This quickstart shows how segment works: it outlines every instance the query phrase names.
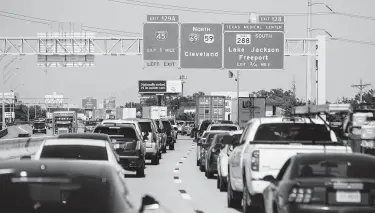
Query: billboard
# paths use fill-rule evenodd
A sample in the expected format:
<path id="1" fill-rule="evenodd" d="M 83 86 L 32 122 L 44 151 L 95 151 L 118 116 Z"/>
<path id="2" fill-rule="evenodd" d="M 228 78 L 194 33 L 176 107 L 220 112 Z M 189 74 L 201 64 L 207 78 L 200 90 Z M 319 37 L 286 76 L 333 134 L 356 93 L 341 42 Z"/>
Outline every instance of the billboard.
<path id="1" fill-rule="evenodd" d="M 103 108 L 106 109 L 115 109 L 116 107 L 115 100 L 114 98 L 110 98 L 108 99 L 104 99 L 103 104 Z"/>
<path id="2" fill-rule="evenodd" d="M 182 81 L 180 80 L 170 80 L 166 81 L 160 80 L 141 80 L 143 81 L 139 81 L 139 93 L 156 93 L 154 94 L 161 93 L 181 93 L 182 91 Z"/>
<path id="3" fill-rule="evenodd" d="M 96 109 L 97 107 L 97 100 L 95 98 L 91 97 L 86 97 L 88 98 L 82 99 L 82 108 L 85 109 Z"/>
<path id="4" fill-rule="evenodd" d="M 221 91 L 217 92 L 211 92 L 211 94 L 209 95 L 216 96 L 224 96 L 226 97 L 225 104 L 225 120 L 231 120 L 232 114 L 231 116 L 232 108 L 232 100 L 233 98 L 237 98 L 237 92 L 229 91 Z M 248 97 L 250 93 L 246 91 L 240 91 L 239 93 L 239 97 Z"/>
<path id="5" fill-rule="evenodd" d="M 44 98 L 46 106 L 49 108 L 63 108 L 64 106 L 64 95 L 60 94 L 58 94 L 55 92 L 51 95 L 45 95 L 45 98 Z"/>

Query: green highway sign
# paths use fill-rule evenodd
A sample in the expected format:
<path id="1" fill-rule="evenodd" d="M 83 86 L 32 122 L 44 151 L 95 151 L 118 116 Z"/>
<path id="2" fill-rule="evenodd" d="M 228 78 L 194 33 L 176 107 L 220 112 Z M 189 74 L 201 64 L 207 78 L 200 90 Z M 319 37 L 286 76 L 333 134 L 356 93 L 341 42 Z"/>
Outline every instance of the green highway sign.
<path id="1" fill-rule="evenodd" d="M 267 70 L 284 69 L 284 24 L 262 24 L 259 23 L 255 24 L 224 24 L 224 69 L 255 70 Z"/>
<path id="2" fill-rule="evenodd" d="M 181 26 L 180 53 L 181 57 L 180 62 L 180 67 L 188 69 L 218 69 L 222 68 L 222 28 L 222 24 L 214 23 L 215 24 L 207 23 L 182 23 Z"/>

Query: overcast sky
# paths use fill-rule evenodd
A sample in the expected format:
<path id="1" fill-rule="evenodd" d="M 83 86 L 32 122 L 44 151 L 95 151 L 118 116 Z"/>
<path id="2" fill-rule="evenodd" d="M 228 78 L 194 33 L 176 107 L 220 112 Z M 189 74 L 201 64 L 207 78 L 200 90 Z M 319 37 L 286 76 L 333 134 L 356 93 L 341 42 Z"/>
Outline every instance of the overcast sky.
<path id="1" fill-rule="evenodd" d="M 123 3 L 112 2 L 105 0 L 1 0 L 0 10 L 7 12 L 64 22 L 72 22 L 100 28 L 106 28 L 130 32 L 141 33 L 142 29 L 142 23 L 146 21 L 146 14 L 180 14 L 180 22 L 212 22 L 223 23 L 248 22 L 248 15 L 222 14 L 209 14 L 205 12 L 181 11 L 169 9 L 159 5 L 155 7 L 151 3 L 171 5 L 182 7 L 266 13 L 286 13 L 286 38 L 301 38 L 306 37 L 306 29 L 307 17 L 303 15 L 290 15 L 290 13 L 307 13 L 307 0 L 265 0 L 259 1 L 237 0 L 226 1 L 208 0 L 172 1 L 174 0 L 141 0 L 147 3 L 145 7 Z M 228 73 L 224 70 L 206 70 L 150 69 L 144 71 L 141 56 L 111 57 L 96 57 L 96 64 L 94 68 L 49 68 L 46 74 L 42 68 L 36 66 L 36 56 L 28 56 L 16 63 L 13 67 L 19 67 L 19 74 L 7 82 L 6 89 L 14 88 L 21 84 L 26 84 L 18 88 L 21 97 L 42 98 L 47 94 L 54 92 L 62 93 L 74 103 L 80 105 L 82 97 L 93 96 L 100 100 L 108 97 L 112 94 L 117 97 L 117 104 L 122 104 L 127 101 L 139 101 L 138 94 L 138 80 L 175 80 L 182 74 L 187 75 L 188 79 L 185 85 L 185 94 L 191 94 L 200 90 L 208 93 L 214 91 L 236 91 L 236 82 L 228 78 Z M 357 90 L 349 86 L 359 83 L 361 77 L 367 83 L 375 84 L 375 45 L 366 45 L 337 41 L 328 41 L 327 46 L 327 99 L 332 101 L 341 96 L 353 96 Z M 335 37 L 365 41 L 375 41 L 375 1 L 371 0 L 329 0 L 323 1 L 336 12 L 347 13 L 374 17 L 372 20 L 359 19 L 337 15 L 313 15 L 312 28 L 323 28 Z M 256 91 L 262 89 L 268 90 L 274 88 L 290 89 L 294 78 L 296 82 L 297 94 L 300 98 L 305 98 L 305 87 L 306 63 L 304 57 L 285 57 L 285 71 L 241 71 L 241 90 Z M 19 20 L 0 16 L 0 36 L 21 37 L 35 37 L 37 33 L 51 31 L 50 27 L 46 25 Z M 313 12 L 330 12 L 322 5 L 313 5 Z M 9 56 L 0 62 L 0 69 L 11 59 Z M 316 31 L 312 35 L 324 34 L 324 32 Z M 125 2 L 139 2 L 141 1 L 117 0 Z"/>

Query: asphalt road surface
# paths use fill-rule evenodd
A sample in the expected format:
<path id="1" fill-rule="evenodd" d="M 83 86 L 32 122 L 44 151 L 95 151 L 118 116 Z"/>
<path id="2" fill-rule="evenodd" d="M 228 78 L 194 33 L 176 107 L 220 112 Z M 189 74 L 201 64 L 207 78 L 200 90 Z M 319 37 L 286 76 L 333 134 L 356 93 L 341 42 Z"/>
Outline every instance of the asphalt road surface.
<path id="1" fill-rule="evenodd" d="M 202 171 L 201 173 L 196 165 L 196 143 L 193 143 L 192 139 L 188 137 L 179 135 L 179 138 L 175 146 L 175 150 L 165 153 L 159 165 L 150 165 L 148 160 L 146 171 L 146 177 L 142 178 L 135 177 L 133 172 L 128 172 L 127 182 L 131 195 L 131 199 L 138 207 L 140 204 L 140 199 L 145 193 L 153 196 L 165 207 L 172 212 L 187 213 L 195 212 L 198 213 L 238 213 L 240 210 L 231 209 L 227 207 L 226 193 L 219 191 L 216 187 L 216 179 L 207 179 Z"/>

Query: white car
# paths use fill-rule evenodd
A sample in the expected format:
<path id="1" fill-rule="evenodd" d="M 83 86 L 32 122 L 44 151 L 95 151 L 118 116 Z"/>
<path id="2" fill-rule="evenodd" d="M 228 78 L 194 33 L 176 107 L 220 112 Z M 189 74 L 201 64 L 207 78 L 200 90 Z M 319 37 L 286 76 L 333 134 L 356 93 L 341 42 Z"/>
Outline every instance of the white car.
<path id="1" fill-rule="evenodd" d="M 229 156 L 233 150 L 233 146 L 227 144 L 223 149 L 222 148 L 218 157 L 217 166 L 218 175 L 217 176 L 217 187 L 220 191 L 224 191 L 226 190 L 227 182 L 228 168 L 228 164 Z M 242 134 L 243 130 L 237 130 L 239 131 L 230 132 L 230 135 L 233 136 L 235 141 L 239 141 L 240 138 Z"/>
<path id="2" fill-rule="evenodd" d="M 111 140 L 108 135 L 104 134 L 92 133 L 72 133 L 68 134 L 62 134 L 54 138 L 49 138 L 43 141 L 41 146 L 32 159 L 37 160 L 48 158 L 61 159 L 76 159 L 87 160 L 104 161 L 108 161 L 112 164 L 120 171 L 124 172 L 124 170 L 119 163 L 120 158 L 115 151 L 111 143 Z"/>

